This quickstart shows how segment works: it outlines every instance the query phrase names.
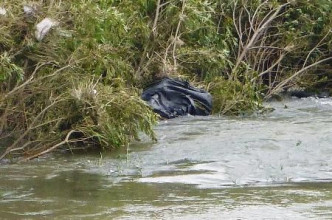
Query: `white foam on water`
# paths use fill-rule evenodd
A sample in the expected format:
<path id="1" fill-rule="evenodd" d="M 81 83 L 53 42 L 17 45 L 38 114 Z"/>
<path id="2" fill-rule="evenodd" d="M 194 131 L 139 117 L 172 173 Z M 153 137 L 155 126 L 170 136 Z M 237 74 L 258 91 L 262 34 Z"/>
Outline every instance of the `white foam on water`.
<path id="1" fill-rule="evenodd" d="M 147 177 L 141 178 L 137 180 L 138 182 L 149 183 L 172 183 L 187 184 L 196 185 L 200 188 L 214 188 L 233 185 L 235 184 L 230 178 L 228 174 L 227 175 L 226 170 L 221 163 L 214 162 L 212 163 L 196 164 L 186 170 L 187 174 L 169 176 Z M 201 171 L 205 173 L 199 173 L 195 174 L 194 171 L 199 172 Z"/>

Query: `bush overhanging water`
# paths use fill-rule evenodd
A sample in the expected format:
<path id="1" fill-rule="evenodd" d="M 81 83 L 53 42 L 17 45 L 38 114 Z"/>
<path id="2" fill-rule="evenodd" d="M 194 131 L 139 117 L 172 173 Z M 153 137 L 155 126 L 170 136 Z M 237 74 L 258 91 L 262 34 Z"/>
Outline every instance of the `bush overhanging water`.
<path id="1" fill-rule="evenodd" d="M 59 148 L 95 147 L 110 149 L 127 145 L 132 139 L 137 139 L 140 131 L 155 139 L 153 127 L 158 118 L 139 97 L 143 88 L 155 79 L 166 76 L 174 76 L 184 78 L 210 91 L 214 99 L 214 112 L 218 114 L 236 114 L 256 111 L 261 108 L 262 100 L 288 88 L 296 86 L 314 90 L 321 89 L 330 90 L 331 54 L 331 18 L 332 4 L 331 0 L 307 1 L 298 0 L 290 1 L 257 1 L 229 0 L 218 1 L 158 0 L 119 1 L 115 0 L 31 1 L 5 0 L 0 5 L 0 159 L 11 157 L 30 159 Z M 36 25 L 46 17 L 55 22 L 50 31 L 42 38 L 36 39 Z"/>

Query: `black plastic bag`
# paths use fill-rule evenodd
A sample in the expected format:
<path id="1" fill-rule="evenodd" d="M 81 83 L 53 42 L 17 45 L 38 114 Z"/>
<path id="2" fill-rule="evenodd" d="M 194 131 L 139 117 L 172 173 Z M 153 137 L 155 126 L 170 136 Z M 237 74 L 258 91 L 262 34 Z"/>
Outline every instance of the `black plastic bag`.
<path id="1" fill-rule="evenodd" d="M 142 95 L 142 99 L 146 101 L 153 109 L 157 113 L 161 116 L 165 118 L 173 118 L 182 115 L 201 115 L 205 116 L 211 114 L 212 104 L 212 96 L 207 92 L 203 90 L 196 88 L 192 87 L 189 83 L 181 80 L 175 79 L 165 78 L 159 82 L 155 83 L 144 91 Z"/>

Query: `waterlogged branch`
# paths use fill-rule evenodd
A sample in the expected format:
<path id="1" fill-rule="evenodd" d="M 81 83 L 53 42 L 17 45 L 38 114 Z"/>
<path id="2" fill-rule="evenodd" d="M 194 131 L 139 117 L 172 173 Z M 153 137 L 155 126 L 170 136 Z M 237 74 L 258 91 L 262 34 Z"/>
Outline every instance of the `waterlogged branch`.
<path id="1" fill-rule="evenodd" d="M 70 131 L 69 131 L 64 140 L 57 144 L 43 151 L 33 155 L 25 158 L 19 161 L 20 162 L 25 162 L 29 160 L 33 159 L 50 152 L 64 145 L 69 143 L 73 143 L 79 141 L 78 139 L 72 140 L 69 139 L 73 133 L 77 133 L 80 131 L 72 130 Z"/>
<path id="2" fill-rule="evenodd" d="M 0 160 L 1 160 L 13 150 L 29 133 L 37 125 L 35 125 L 39 118 L 43 116 L 48 110 L 56 104 L 64 100 L 65 99 L 58 99 L 61 97 L 57 97 L 59 98 L 53 102 L 42 110 L 34 119 L 30 125 L 21 136 L 17 139 L 16 139 L 14 143 L 6 149 L 4 153 L 0 156 Z"/>

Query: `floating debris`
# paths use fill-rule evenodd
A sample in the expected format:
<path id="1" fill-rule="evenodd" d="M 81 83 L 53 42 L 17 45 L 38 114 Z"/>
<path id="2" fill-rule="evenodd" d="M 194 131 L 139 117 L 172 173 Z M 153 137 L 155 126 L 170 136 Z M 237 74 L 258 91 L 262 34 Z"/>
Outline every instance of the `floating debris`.
<path id="1" fill-rule="evenodd" d="M 7 14 L 7 10 L 4 8 L 0 7 L 0 14 L 1 16 L 5 16 Z"/>
<path id="2" fill-rule="evenodd" d="M 23 6 L 24 13 L 28 16 L 32 16 L 36 14 L 36 7 L 27 5 L 26 5 Z"/>
<path id="3" fill-rule="evenodd" d="M 46 18 L 44 19 L 36 25 L 36 29 L 35 36 L 38 41 L 42 41 L 48 32 L 54 27 L 58 26 L 59 23 L 58 22 L 53 20 L 54 19 Z"/>
<path id="4" fill-rule="evenodd" d="M 66 38 L 71 38 L 73 36 L 73 32 L 69 30 L 65 30 L 58 28 L 57 27 L 57 31 L 58 35 Z"/>
<path id="5" fill-rule="evenodd" d="M 211 94 L 206 91 L 191 86 L 188 82 L 177 79 L 168 78 L 164 78 L 164 79 L 154 84 L 145 90 L 144 90 L 142 95 L 142 99 L 146 101 L 151 108 L 162 117 L 167 119 L 172 118 L 183 115 L 199 115 L 203 116 L 211 114 L 212 108 L 212 98 Z"/>

